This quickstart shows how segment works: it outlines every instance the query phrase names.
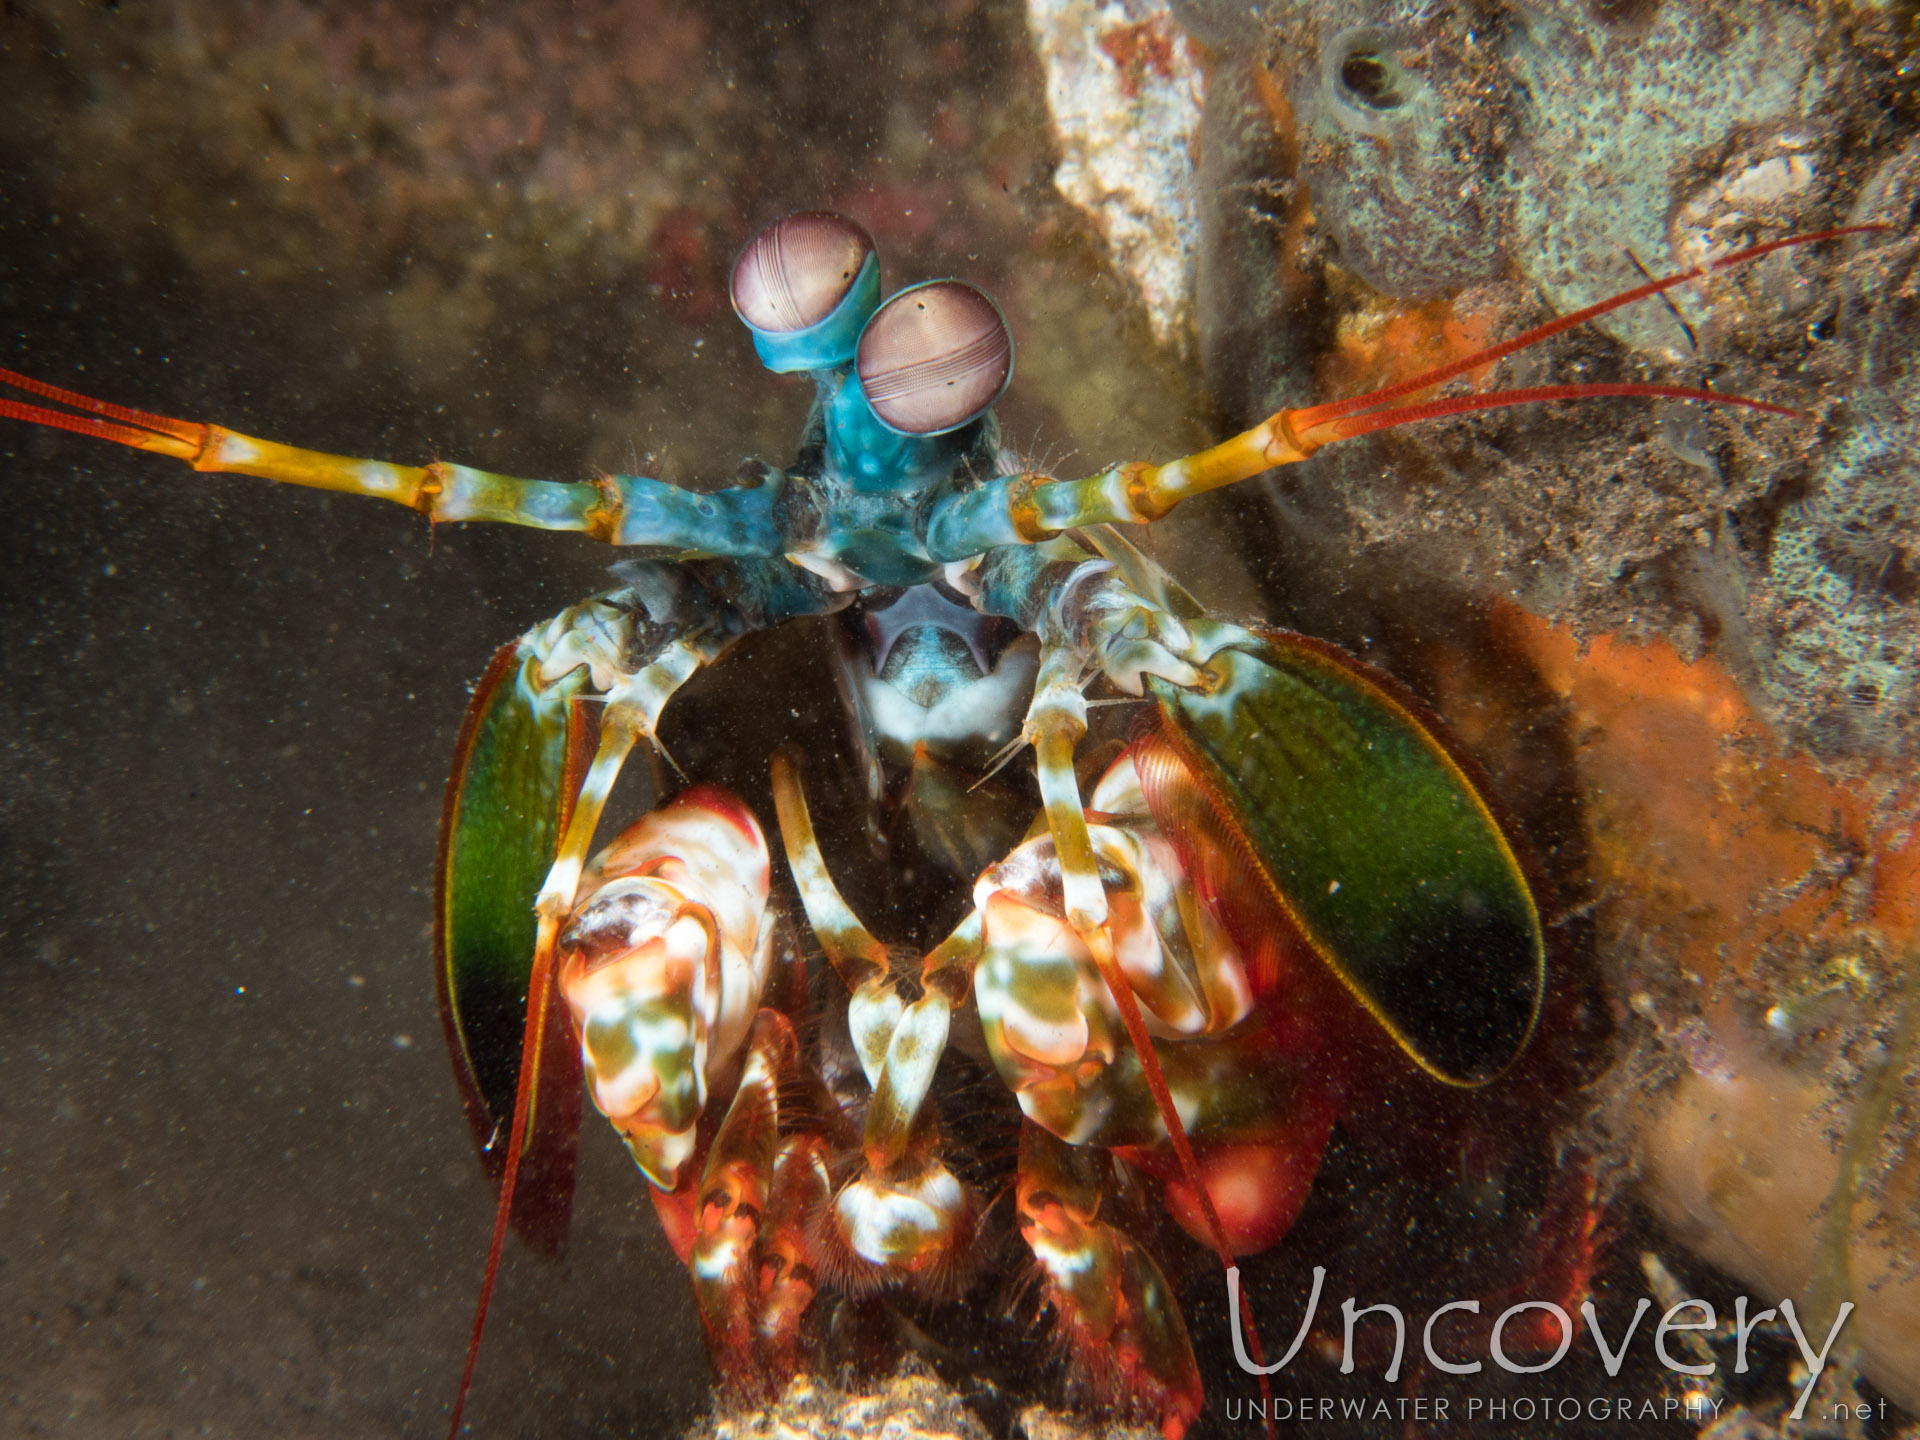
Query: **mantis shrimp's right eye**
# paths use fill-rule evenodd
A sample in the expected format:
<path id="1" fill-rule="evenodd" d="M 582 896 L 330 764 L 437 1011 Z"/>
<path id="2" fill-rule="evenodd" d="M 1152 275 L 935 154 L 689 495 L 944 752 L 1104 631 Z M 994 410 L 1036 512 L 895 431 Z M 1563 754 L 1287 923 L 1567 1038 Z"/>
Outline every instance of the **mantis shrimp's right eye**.
<path id="1" fill-rule="evenodd" d="M 875 243 L 855 221 L 831 212 L 801 212 L 787 216 L 761 231 L 743 248 L 733 266 L 730 284 L 732 302 L 739 317 L 756 331 L 786 334 L 808 329 L 832 314 L 852 289 Z"/>
<path id="2" fill-rule="evenodd" d="M 931 436 L 955 429 L 982 415 L 1004 391 L 1013 371 L 1013 344 L 1005 319 L 991 298 L 975 287 L 952 279 L 914 286 L 895 295 L 870 319 L 858 343 L 857 370 L 871 407 L 883 424 L 899 433 Z"/>

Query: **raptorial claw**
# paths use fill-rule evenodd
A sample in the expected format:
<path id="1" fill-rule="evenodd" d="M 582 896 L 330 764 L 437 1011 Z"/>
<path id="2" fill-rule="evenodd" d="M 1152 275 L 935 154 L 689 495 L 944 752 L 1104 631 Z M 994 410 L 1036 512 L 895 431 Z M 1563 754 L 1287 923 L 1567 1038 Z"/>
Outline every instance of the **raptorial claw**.
<path id="1" fill-rule="evenodd" d="M 1264 1248 L 1278 1240 L 1303 1202 L 1334 1115 L 1339 1069 L 1312 1034 L 1278 1037 L 1259 1008 L 1249 953 L 1271 980 L 1273 936 L 1250 951 L 1231 933 L 1209 894 L 1152 820 L 1130 755 L 1115 763 L 1094 789 L 1090 838 L 1109 906 L 1104 931 L 1116 969 L 1141 1013 L 1154 1055 L 1139 1054 L 1099 959 L 1065 916 L 1060 866 L 1051 836 L 1035 837 L 981 877 L 975 893 L 985 941 L 973 986 L 990 1055 L 1029 1119 L 1066 1142 L 1122 1150 L 1169 1181 L 1176 1218 L 1204 1243 L 1216 1243 L 1190 1179 L 1168 1149 L 1192 1136 L 1198 1177 L 1223 1215 L 1225 1245 L 1235 1252 Z M 1165 1086 L 1183 1136 L 1168 1126 L 1148 1072 L 1150 1062 Z M 1277 1183 L 1261 1194 L 1249 1194 L 1247 1180 L 1262 1174 Z"/>
<path id="2" fill-rule="evenodd" d="M 768 908 L 770 873 L 765 839 L 751 813 L 723 791 L 705 786 L 692 789 L 630 827 L 595 859 L 582 879 L 580 898 L 561 937 L 560 986 L 575 1019 L 592 1098 L 623 1137 L 637 1165 L 656 1187 L 673 1191 L 695 1149 L 695 1129 L 714 1085 L 736 1063 L 772 967 L 773 918 Z"/>
<path id="3" fill-rule="evenodd" d="M 911 1276 L 937 1291 L 947 1291 L 964 1268 L 961 1258 L 965 1243 L 970 1239 L 977 1210 L 967 1189 L 938 1158 L 927 1157 L 914 1164 L 895 1166 L 890 1172 L 870 1168 L 842 1189 L 835 1198 L 832 1211 L 839 1238 L 859 1264 L 850 1267 L 845 1279 L 854 1287 L 884 1285 Z"/>

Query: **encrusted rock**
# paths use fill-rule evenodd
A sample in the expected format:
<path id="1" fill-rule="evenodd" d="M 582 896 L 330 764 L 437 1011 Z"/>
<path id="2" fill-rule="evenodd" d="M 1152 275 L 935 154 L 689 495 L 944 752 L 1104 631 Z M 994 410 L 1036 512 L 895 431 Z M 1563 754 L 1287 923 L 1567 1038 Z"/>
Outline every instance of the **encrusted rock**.
<path id="1" fill-rule="evenodd" d="M 800 1377 L 772 1404 L 756 1409 L 722 1408 L 687 1431 L 684 1440 L 871 1440 L 989 1440 L 989 1432 L 957 1392 L 923 1366 L 909 1360 L 890 1380 L 850 1392 L 813 1377 Z M 1156 1440 L 1158 1429 L 1068 1414 L 1036 1404 L 1019 1411 L 1015 1431 L 1030 1440 Z"/>
<path id="2" fill-rule="evenodd" d="M 1160 0 L 1028 0 L 1029 25 L 1046 74 L 1046 94 L 1061 152 L 1054 183 L 1065 197 L 1083 210 L 1106 240 L 1115 265 L 1137 288 L 1159 341 L 1187 344 L 1198 228 L 1193 155 L 1201 117 L 1203 75 L 1197 51 Z"/>

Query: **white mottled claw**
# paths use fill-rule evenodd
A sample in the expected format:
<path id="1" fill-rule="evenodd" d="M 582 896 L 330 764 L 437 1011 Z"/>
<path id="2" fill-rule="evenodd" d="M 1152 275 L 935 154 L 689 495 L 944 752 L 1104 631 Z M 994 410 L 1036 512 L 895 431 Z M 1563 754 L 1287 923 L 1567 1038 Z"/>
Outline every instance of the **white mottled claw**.
<path id="1" fill-rule="evenodd" d="M 810 923 L 829 960 L 855 996 L 871 993 L 886 983 L 889 968 L 884 946 L 867 930 L 841 895 L 822 856 L 800 780 L 797 757 L 785 748 L 772 758 L 772 778 L 781 832 L 790 869 Z"/>
<path id="2" fill-rule="evenodd" d="M 568 608 L 529 631 L 524 641 L 539 660 L 539 678 L 549 684 L 585 664 L 593 690 L 605 695 L 632 673 L 627 660 L 632 638 L 633 617 L 631 608 L 613 603 L 618 592 L 608 592 Z"/>
<path id="3" fill-rule="evenodd" d="M 770 867 L 764 837 L 750 812 L 723 792 L 702 786 L 640 819 L 597 856 L 584 877 L 561 946 L 560 984 L 581 1038 L 584 1067 L 594 1103 L 621 1134 L 641 1171 L 662 1191 L 677 1187 L 696 1148 L 695 1130 L 713 1089 L 735 1068 L 772 968 L 774 917 L 769 907 Z"/>
<path id="4" fill-rule="evenodd" d="M 658 741 L 658 728 L 664 709 L 675 693 L 700 669 L 718 659 L 730 642 L 722 633 L 698 630 L 673 637 L 642 664 L 634 664 L 635 612 L 624 591 L 609 591 L 567 609 L 528 632 L 522 643 L 533 652 L 533 672 L 540 684 L 551 684 L 584 666 L 594 698 L 625 716 L 678 773 L 679 769 Z"/>
<path id="5" fill-rule="evenodd" d="M 689 634 L 675 637 L 646 662 L 635 666 L 629 658 L 634 640 L 633 606 L 619 603 L 623 592 L 613 591 L 572 606 L 530 630 L 520 642 L 532 658 L 519 683 L 550 685 L 584 666 L 593 695 L 605 703 L 599 748 L 583 781 L 569 823 L 534 906 L 541 920 L 538 954 L 549 954 L 558 928 L 573 907 L 587 855 L 602 812 L 633 745 L 643 736 L 653 741 L 664 706 L 686 679 L 725 650 L 726 640 L 716 635 Z"/>
<path id="6" fill-rule="evenodd" d="M 869 1087 L 878 1086 L 894 1033 L 905 1007 L 898 993 L 890 983 L 861 987 L 849 999 L 848 1020 L 850 1034 Z"/>
<path id="7" fill-rule="evenodd" d="M 1054 836 L 1032 838 L 980 877 L 974 893 L 985 939 L 973 986 L 989 1051 L 1027 1116 L 1071 1144 L 1089 1143 L 1111 1124 L 1151 1125 L 1151 1102 L 1112 1067 L 1131 1042 L 1115 996 L 1087 939 L 1061 917 L 1065 876 Z M 1147 809 L 1131 759 L 1123 755 L 1094 788 L 1093 805 L 1105 817 L 1088 828 L 1090 846 L 1105 880 L 1107 915 L 1102 932 L 1115 963 L 1155 1039 L 1206 1040 L 1234 1031 L 1254 1010 L 1247 960 L 1212 910 L 1197 894 L 1192 879 Z M 1175 1100 L 1184 1112 L 1198 1105 L 1175 1084 Z"/>
<path id="8" fill-rule="evenodd" d="M 783 749 L 772 758 L 772 777 L 781 832 L 789 867 L 810 924 L 830 963 L 850 991 L 848 1019 L 855 1050 L 870 1086 L 878 1086 L 892 1035 L 904 1007 L 894 988 L 885 948 L 864 926 L 841 895 L 820 850 L 794 756 Z"/>

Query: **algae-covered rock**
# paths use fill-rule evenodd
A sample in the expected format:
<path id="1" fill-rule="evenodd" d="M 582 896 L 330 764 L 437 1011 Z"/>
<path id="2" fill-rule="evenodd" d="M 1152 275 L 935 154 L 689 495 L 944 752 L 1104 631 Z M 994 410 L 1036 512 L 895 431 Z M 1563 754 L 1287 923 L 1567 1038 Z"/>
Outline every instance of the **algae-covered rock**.
<path id="1" fill-rule="evenodd" d="M 1911 1030 L 1920 881 L 1911 765 L 1920 748 L 1920 383 L 1910 354 L 1920 323 L 1920 114 L 1910 13 L 1885 7 L 1679 0 L 1494 0 L 1458 6 L 1301 0 L 1181 0 L 1173 11 L 1214 53 L 1196 174 L 1213 217 L 1199 257 L 1200 349 L 1226 427 L 1388 385 L 1618 292 L 1789 235 L 1869 223 L 1884 229 L 1775 253 L 1575 329 L 1440 392 L 1634 380 L 1710 389 L 1785 407 L 1783 416 L 1672 402 L 1592 400 L 1430 421 L 1328 448 L 1267 482 L 1271 526 L 1244 532 L 1272 617 L 1364 650 L 1433 696 L 1517 804 L 1560 793 L 1568 811 L 1533 833 L 1554 876 L 1562 974 L 1592 968 L 1618 1032 L 1594 1117 L 1568 1144 L 1591 1143 L 1610 1194 L 1646 1201 L 1678 1246 L 1769 1306 L 1791 1294 L 1807 1318 L 1848 1295 L 1860 1307 L 1832 1372 L 1846 1399 L 1857 1371 L 1899 1404 L 1920 1404 Z M 1713 1434 L 1773 1434 L 1783 1406 L 1745 1394 Z"/>
<path id="2" fill-rule="evenodd" d="M 1469 12 L 1446 7 L 1336 7 L 1320 17 L 1316 55 L 1294 67 L 1293 105 L 1301 125 L 1304 169 L 1316 209 L 1337 233 L 1342 264 L 1381 291 L 1414 301 L 1496 277 L 1504 267 L 1505 241 L 1500 195 L 1501 133 L 1506 127 L 1505 80 L 1492 64 Z"/>
<path id="3" fill-rule="evenodd" d="M 1794 1297 L 1818 1343 L 1834 1315 L 1834 1266 L 1845 1266 L 1846 1294 L 1856 1306 L 1842 1353 L 1857 1352 L 1860 1368 L 1880 1389 L 1909 1411 L 1920 1411 L 1920 1274 L 1913 1263 L 1920 1241 L 1912 1210 L 1920 1158 L 1896 1148 L 1883 1158 L 1873 1135 L 1874 1194 L 1862 1201 L 1845 1178 L 1845 1141 L 1856 1107 L 1841 1103 L 1827 1086 L 1754 1053 L 1754 1043 L 1729 1035 L 1739 1059 L 1701 1074 L 1689 1071 L 1658 1107 L 1645 1132 L 1646 1189 L 1653 1205 L 1684 1243 L 1767 1295 L 1767 1304 Z M 1838 1237 L 1828 1239 L 1829 1215 L 1840 1205 L 1849 1213 Z"/>
<path id="4" fill-rule="evenodd" d="M 1829 165 L 1810 135 L 1839 78 L 1822 58 L 1811 23 L 1788 6 L 1728 6 L 1718 0 L 1674 0 L 1636 8 L 1644 22 L 1612 27 L 1596 19 L 1596 7 L 1566 1 L 1515 9 L 1500 63 L 1513 88 L 1515 128 L 1500 182 L 1513 210 L 1511 258 L 1558 312 L 1576 309 L 1640 282 L 1642 265 L 1661 271 L 1695 262 L 1702 254 L 1691 233 L 1707 226 L 1709 212 L 1728 204 L 1774 201 Z M 1601 330 L 1638 348 L 1684 356 L 1691 345 L 1678 317 L 1656 303 L 1597 321 Z M 1767 149 L 1799 160 L 1782 182 L 1766 174 L 1776 155 L 1767 153 L 1726 175 L 1728 153 L 1756 134 L 1767 136 Z"/>
<path id="5" fill-rule="evenodd" d="M 1910 347 L 1920 308 L 1914 269 L 1920 250 L 1910 241 L 1866 251 L 1851 269 L 1844 301 L 1830 312 L 1842 359 L 1851 366 L 1852 391 L 1824 444 L 1816 450 L 1805 492 L 1780 509 L 1767 554 L 1765 581 L 1752 587 L 1749 611 L 1766 700 L 1790 732 L 1824 755 L 1911 756 L 1920 730 L 1920 694 L 1915 657 L 1920 649 L 1920 375 Z M 1900 223 L 1920 198 L 1920 147 L 1910 147 L 1872 177 L 1854 213 L 1860 218 Z"/>
<path id="6" fill-rule="evenodd" d="M 1886 232 L 1775 254 L 1610 314 L 1470 379 L 1479 389 L 1613 380 L 1662 382 L 1737 393 L 1803 413 L 1799 419 L 1638 400 L 1538 406 L 1410 427 L 1330 449 L 1272 483 L 1283 543 L 1313 550 L 1317 574 L 1277 585 L 1299 622 L 1363 636 L 1392 592 L 1503 596 L 1582 631 L 1667 637 L 1689 655 L 1718 654 L 1775 726 L 1829 758 L 1912 754 L 1920 745 L 1913 660 L 1920 635 L 1915 559 L 1914 379 L 1900 339 L 1913 329 L 1916 178 L 1910 36 L 1882 11 L 1692 0 L 1603 5 L 1563 0 L 1439 7 L 1374 0 L 1362 6 L 1283 0 L 1252 7 L 1185 0 L 1173 12 L 1216 50 L 1193 182 L 1201 197 L 1202 245 L 1195 274 L 1206 376 L 1229 424 L 1389 383 L 1662 274 L 1708 265 L 1754 243 L 1849 224 L 1884 223 Z"/>

